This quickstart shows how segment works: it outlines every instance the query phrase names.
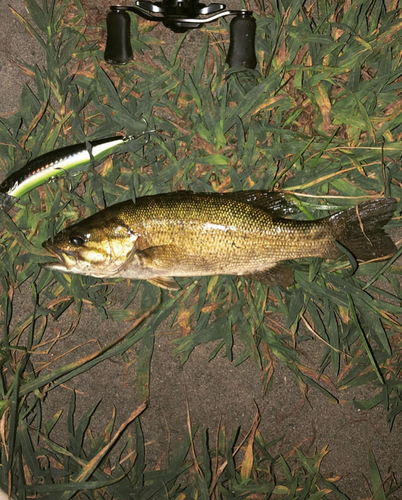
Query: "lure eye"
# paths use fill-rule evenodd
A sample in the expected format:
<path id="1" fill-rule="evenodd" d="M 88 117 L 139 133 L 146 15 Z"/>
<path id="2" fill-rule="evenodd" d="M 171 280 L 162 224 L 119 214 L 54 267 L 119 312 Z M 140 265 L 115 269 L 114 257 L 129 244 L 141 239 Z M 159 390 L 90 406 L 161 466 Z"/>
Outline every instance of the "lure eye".
<path id="1" fill-rule="evenodd" d="M 78 247 L 84 245 L 85 241 L 85 238 L 81 236 L 77 235 L 74 235 L 69 237 L 69 243 L 73 246 Z"/>

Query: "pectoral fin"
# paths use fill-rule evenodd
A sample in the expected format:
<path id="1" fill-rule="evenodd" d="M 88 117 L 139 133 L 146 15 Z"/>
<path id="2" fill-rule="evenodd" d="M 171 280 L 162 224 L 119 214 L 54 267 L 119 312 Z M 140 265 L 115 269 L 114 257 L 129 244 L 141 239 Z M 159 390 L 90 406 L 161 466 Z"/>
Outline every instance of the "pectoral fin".
<path id="1" fill-rule="evenodd" d="M 144 268 L 151 269 L 154 271 L 160 271 L 162 275 L 150 278 L 147 281 L 159 287 L 170 290 L 179 290 L 180 287 L 173 277 L 166 276 L 169 272 L 173 273 L 174 269 L 178 262 L 179 250 L 175 245 L 164 245 L 162 246 L 158 246 L 152 247 L 136 252 L 137 256 L 141 261 Z"/>
<path id="2" fill-rule="evenodd" d="M 180 260 L 180 255 L 181 251 L 176 245 L 162 245 L 160 246 L 155 246 L 136 251 L 136 255 L 140 258 L 144 267 L 155 270 L 161 270 L 163 275 L 167 274 L 175 268 Z"/>
<path id="3" fill-rule="evenodd" d="M 181 288 L 180 287 L 174 278 L 170 277 L 156 277 L 152 278 L 147 280 L 147 281 L 152 284 L 161 288 L 163 288 L 169 290 L 178 290 Z"/>

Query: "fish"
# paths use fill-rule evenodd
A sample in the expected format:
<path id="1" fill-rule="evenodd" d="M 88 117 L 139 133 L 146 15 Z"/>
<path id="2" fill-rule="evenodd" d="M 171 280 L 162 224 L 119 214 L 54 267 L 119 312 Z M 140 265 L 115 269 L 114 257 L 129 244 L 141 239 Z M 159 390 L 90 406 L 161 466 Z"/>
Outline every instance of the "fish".
<path id="1" fill-rule="evenodd" d="M 95 140 L 64 147 L 51 151 L 31 160 L 23 167 L 8 176 L 0 185 L 0 206 L 5 211 L 9 211 L 12 207 L 21 197 L 42 184 L 51 181 L 55 181 L 71 172 L 83 171 L 86 167 L 93 165 L 111 153 L 117 148 L 132 141 L 139 136 L 129 135 L 127 136 L 118 136 Z"/>
<path id="2" fill-rule="evenodd" d="M 282 263 L 287 260 L 314 257 L 336 259 L 342 256 L 342 246 L 360 261 L 383 258 L 396 252 L 396 246 L 383 229 L 394 213 L 398 201 L 391 198 L 378 198 L 363 202 L 356 206 L 321 219 L 304 221 L 285 217 L 292 212 L 291 203 L 282 192 L 248 191 L 229 193 L 196 193 L 189 191 L 178 191 L 172 193 L 146 196 L 118 203 L 66 228 L 43 243 L 43 247 L 58 260 L 45 263 L 46 268 L 54 271 L 103 278 L 123 278 L 147 281 L 162 288 L 176 290 L 180 288 L 175 278 L 220 275 L 244 276 L 265 283 L 271 283 L 283 274 Z"/>

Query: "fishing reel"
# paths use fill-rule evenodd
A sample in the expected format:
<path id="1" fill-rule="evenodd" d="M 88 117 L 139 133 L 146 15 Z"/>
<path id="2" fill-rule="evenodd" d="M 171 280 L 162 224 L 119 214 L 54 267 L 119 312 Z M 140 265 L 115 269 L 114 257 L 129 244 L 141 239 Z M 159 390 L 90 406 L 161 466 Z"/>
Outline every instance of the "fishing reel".
<path id="1" fill-rule="evenodd" d="M 130 19 L 129 12 L 133 12 L 149 21 L 161 22 L 168 28 L 177 33 L 182 33 L 192 29 L 198 29 L 206 23 L 212 22 L 222 17 L 230 15 L 235 15 L 230 24 L 230 43 L 226 61 L 230 67 L 239 66 L 254 69 L 256 65 L 255 42 L 256 22 L 252 12 L 247 10 L 227 10 L 225 4 L 215 3 L 208 5 L 200 3 L 196 0 L 163 0 L 159 3 L 146 0 L 137 0 L 133 6 L 111 6 L 107 19 L 107 40 L 105 52 L 105 61 L 111 64 L 125 64 L 131 61 L 133 57 L 133 53 L 130 41 Z"/>

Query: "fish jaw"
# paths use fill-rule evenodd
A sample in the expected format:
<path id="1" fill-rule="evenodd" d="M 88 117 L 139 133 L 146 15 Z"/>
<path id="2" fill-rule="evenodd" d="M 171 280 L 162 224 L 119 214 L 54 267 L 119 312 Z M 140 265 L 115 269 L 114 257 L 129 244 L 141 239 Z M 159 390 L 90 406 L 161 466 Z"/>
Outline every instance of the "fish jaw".
<path id="1" fill-rule="evenodd" d="M 51 248 L 48 243 L 45 247 L 52 255 L 58 259 L 58 261 L 53 261 L 42 264 L 43 267 L 49 270 L 70 274 L 76 274 L 89 276 L 102 278 L 112 275 L 110 272 L 110 266 L 100 267 L 101 266 L 94 267 L 91 262 L 80 258 L 71 253 L 62 251 L 61 249 Z"/>
<path id="2" fill-rule="evenodd" d="M 59 261 L 52 261 L 41 265 L 48 270 L 56 271 L 69 274 L 86 274 L 90 273 L 91 269 L 90 264 L 78 259 L 75 255 L 71 252 L 64 251 L 56 247 L 53 247 L 51 243 L 48 241 L 43 244 L 43 247 L 47 249 L 52 256 L 57 258 Z"/>
<path id="3" fill-rule="evenodd" d="M 40 264 L 40 266 L 46 269 L 53 271 L 55 271 L 67 274 L 80 274 L 83 272 L 74 268 L 67 268 L 65 264 L 60 260 L 61 261 L 53 261 Z"/>
<path id="4" fill-rule="evenodd" d="M 78 251 L 68 250 L 60 247 L 49 240 L 43 243 L 43 247 L 54 257 L 58 259 L 58 261 L 52 261 L 41 265 L 43 267 L 49 270 L 70 274 L 78 274 L 96 277 L 103 277 L 107 275 L 103 272 L 103 267 L 107 268 L 107 265 L 103 266 L 100 269 L 99 265 L 94 268 L 91 262 L 83 258 L 81 258 Z"/>

